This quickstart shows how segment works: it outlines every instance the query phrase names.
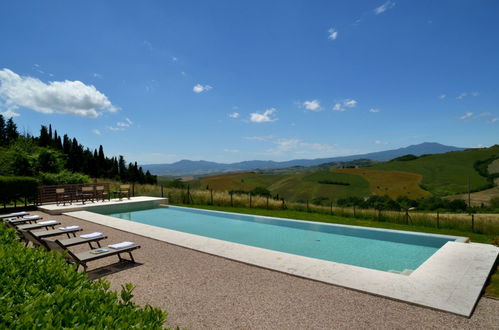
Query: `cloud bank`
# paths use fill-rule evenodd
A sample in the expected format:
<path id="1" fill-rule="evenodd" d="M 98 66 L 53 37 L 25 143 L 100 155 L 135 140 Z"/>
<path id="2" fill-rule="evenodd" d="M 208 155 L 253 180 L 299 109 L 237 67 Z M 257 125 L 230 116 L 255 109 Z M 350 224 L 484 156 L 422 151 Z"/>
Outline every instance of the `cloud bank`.
<path id="1" fill-rule="evenodd" d="M 6 116 L 15 116 L 20 115 L 15 111 L 20 107 L 29 109 L 46 114 L 68 114 L 86 117 L 95 118 L 101 115 L 105 111 L 112 112 L 116 112 L 117 108 L 109 100 L 106 95 L 100 92 L 92 85 L 86 85 L 80 81 L 56 81 L 45 83 L 36 78 L 21 76 L 6 68 L 0 71 L 0 98 L 3 102 L 2 107 Z"/>

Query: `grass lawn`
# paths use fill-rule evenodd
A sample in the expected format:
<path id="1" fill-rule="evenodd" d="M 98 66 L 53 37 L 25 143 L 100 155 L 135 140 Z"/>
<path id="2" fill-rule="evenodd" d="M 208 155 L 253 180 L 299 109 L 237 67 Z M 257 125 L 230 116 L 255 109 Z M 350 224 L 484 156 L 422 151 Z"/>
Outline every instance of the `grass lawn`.
<path id="1" fill-rule="evenodd" d="M 470 232 L 451 229 L 440 229 L 429 227 L 382 222 L 360 219 L 343 217 L 331 215 L 305 212 L 301 211 L 287 210 L 272 210 L 248 208 L 225 207 L 221 206 L 197 205 L 178 205 L 180 206 L 191 207 L 211 210 L 267 216 L 322 222 L 340 224 L 379 228 L 407 231 L 413 231 L 436 234 L 470 237 L 472 242 L 491 244 L 497 241 L 497 237 L 493 235 L 478 234 Z M 486 295 L 499 298 L 499 274 L 496 269 L 492 275 L 486 288 Z"/>

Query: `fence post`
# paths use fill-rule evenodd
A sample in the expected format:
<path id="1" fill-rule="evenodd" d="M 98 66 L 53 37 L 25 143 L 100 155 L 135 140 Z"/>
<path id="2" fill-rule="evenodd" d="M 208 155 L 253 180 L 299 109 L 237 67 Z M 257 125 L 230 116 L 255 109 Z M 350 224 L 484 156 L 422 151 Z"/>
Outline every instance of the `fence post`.
<path id="1" fill-rule="evenodd" d="M 267 196 L 266 205 L 266 209 L 269 209 L 269 196 Z"/>
<path id="2" fill-rule="evenodd" d="M 132 183 L 132 197 L 135 197 L 135 183 Z"/>
<path id="3" fill-rule="evenodd" d="M 353 206 L 353 215 L 354 219 L 356 216 L 356 209 L 354 204 Z"/>
<path id="4" fill-rule="evenodd" d="M 309 203 L 308 198 L 306 204 L 307 208 L 307 212 L 310 212 L 309 205 Z"/>
<path id="5" fill-rule="evenodd" d="M 161 197 L 164 197 L 163 186 L 161 183 Z"/>
<path id="6" fill-rule="evenodd" d="M 250 191 L 249 196 L 249 208 L 252 208 L 252 195 Z"/>
<path id="7" fill-rule="evenodd" d="M 210 204 L 213 205 L 214 204 L 213 199 L 213 189 L 210 189 Z"/>
<path id="8" fill-rule="evenodd" d="M 283 197 L 282 200 L 282 208 L 283 210 L 287 208 L 286 207 L 285 202 Z"/>
<path id="9" fill-rule="evenodd" d="M 230 204 L 232 208 L 233 206 L 233 192 L 228 193 L 230 194 Z"/>

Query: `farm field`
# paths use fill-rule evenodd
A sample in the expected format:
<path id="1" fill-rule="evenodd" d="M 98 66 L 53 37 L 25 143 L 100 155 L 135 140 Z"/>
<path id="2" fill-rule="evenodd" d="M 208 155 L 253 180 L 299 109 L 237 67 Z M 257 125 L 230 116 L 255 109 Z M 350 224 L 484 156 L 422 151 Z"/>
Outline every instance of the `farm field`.
<path id="1" fill-rule="evenodd" d="M 465 193 L 468 188 L 468 177 L 470 181 L 471 190 L 479 190 L 487 185 L 487 179 L 479 174 L 473 167 L 474 163 L 478 160 L 482 160 L 499 155 L 499 144 L 489 148 L 480 148 L 442 154 L 426 155 L 414 160 L 406 161 L 393 161 L 374 164 L 367 167 L 367 169 L 391 171 L 401 171 L 421 174 L 423 176 L 422 183 L 430 193 L 437 196 L 441 196 Z"/>
<path id="2" fill-rule="evenodd" d="M 323 197 L 334 199 L 352 196 L 363 197 L 370 194 L 369 183 L 361 177 L 356 175 L 345 173 L 335 173 L 331 171 L 325 170 L 311 173 L 285 174 L 262 174 L 251 172 L 226 174 L 217 176 L 205 177 L 189 182 L 193 188 L 207 188 L 219 191 L 241 190 L 246 191 L 250 191 L 257 187 L 263 187 L 271 191 L 273 195 L 279 194 L 280 197 L 293 201 L 302 201 L 311 200 L 318 197 Z M 326 182 L 331 183 L 319 183 L 319 181 Z"/>
<path id="3" fill-rule="evenodd" d="M 475 163 L 480 160 L 484 160 L 499 156 L 499 145 L 488 148 L 473 149 L 462 151 L 422 156 L 416 159 L 403 161 L 399 160 L 384 162 L 357 168 L 336 168 L 317 170 L 310 172 L 302 171 L 294 173 L 294 168 L 284 169 L 275 173 L 247 172 L 231 173 L 199 178 L 188 182 L 192 188 L 205 188 L 221 191 L 239 190 L 248 192 L 258 187 L 266 188 L 273 194 L 290 201 L 297 201 L 301 202 L 312 201 L 317 198 L 326 198 L 330 200 L 347 197 L 365 197 L 373 194 L 395 198 L 399 196 L 404 196 L 415 199 L 433 196 L 448 196 L 452 198 L 463 198 L 468 189 L 468 178 L 469 178 L 471 190 L 476 192 L 472 196 L 475 205 L 488 202 L 491 198 L 499 195 L 499 187 L 485 189 L 489 183 L 486 178 L 480 175 L 474 167 Z M 495 160 L 488 165 L 487 170 L 491 173 L 499 171 L 499 160 Z"/>
<path id="4" fill-rule="evenodd" d="M 492 188 L 476 192 L 470 194 L 471 205 L 479 207 L 483 204 L 488 204 L 491 199 L 495 197 L 499 197 L 499 177 L 494 180 L 496 186 Z M 468 200 L 468 194 L 458 194 L 454 195 L 446 196 L 446 198 L 451 199 L 461 199 Z"/>
<path id="5" fill-rule="evenodd" d="M 370 190 L 373 194 L 382 195 L 387 195 L 395 200 L 399 196 L 405 196 L 411 199 L 417 199 L 431 196 L 430 193 L 422 189 L 419 185 L 424 177 L 420 174 L 396 171 L 388 171 L 374 170 L 363 168 L 350 168 L 346 169 L 333 169 L 332 171 L 336 173 L 347 173 L 361 176 L 369 182 L 370 186 Z"/>

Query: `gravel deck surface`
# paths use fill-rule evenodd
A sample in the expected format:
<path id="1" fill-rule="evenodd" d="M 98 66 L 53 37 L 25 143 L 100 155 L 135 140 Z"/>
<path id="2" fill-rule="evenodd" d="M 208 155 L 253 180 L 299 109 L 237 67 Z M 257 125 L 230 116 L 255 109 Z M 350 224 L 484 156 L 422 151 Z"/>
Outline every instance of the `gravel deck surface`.
<path id="1" fill-rule="evenodd" d="M 499 329 L 499 300 L 481 297 L 471 319 L 343 288 L 256 267 L 214 256 L 66 216 L 51 216 L 38 213 L 44 215 L 44 220 L 53 219 L 61 221 L 62 225 L 80 225 L 86 233 L 100 231 L 108 236 L 102 246 L 127 240 L 141 244 L 141 249 L 134 251 L 134 257 L 141 265 L 116 272 L 106 276 L 113 289 L 119 289 L 122 283 L 131 282 L 136 285 L 134 301 L 159 307 L 168 312 L 167 325 L 190 329 L 279 329 L 302 328 L 313 329 L 354 328 L 440 328 Z M 116 256 L 89 263 L 89 271 L 117 261 Z M 88 250 L 88 246 L 70 248 L 75 251 Z"/>

